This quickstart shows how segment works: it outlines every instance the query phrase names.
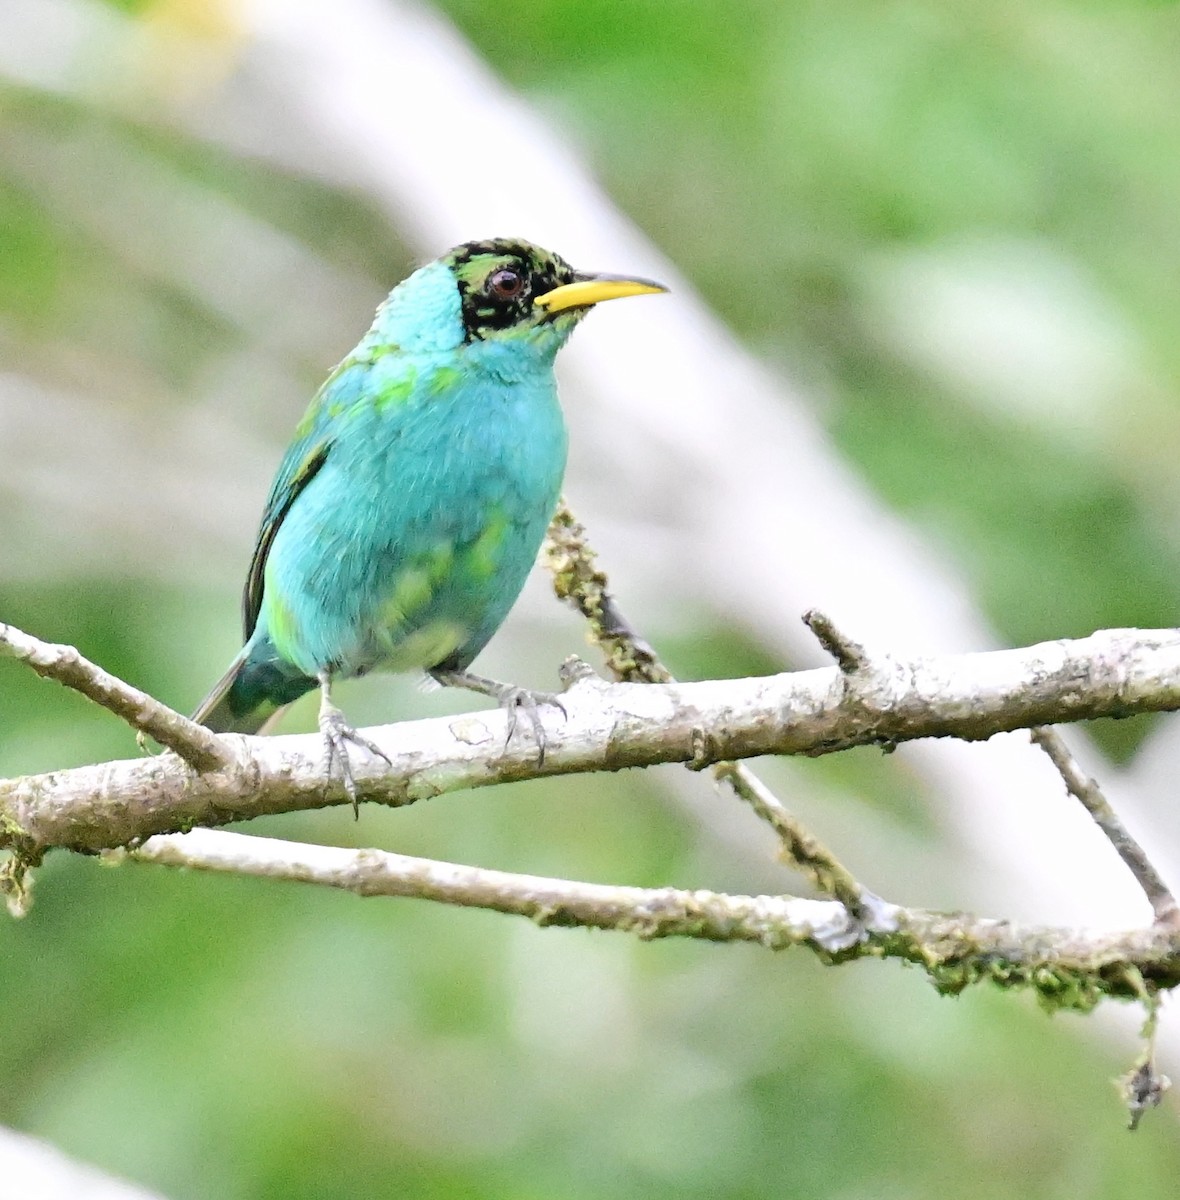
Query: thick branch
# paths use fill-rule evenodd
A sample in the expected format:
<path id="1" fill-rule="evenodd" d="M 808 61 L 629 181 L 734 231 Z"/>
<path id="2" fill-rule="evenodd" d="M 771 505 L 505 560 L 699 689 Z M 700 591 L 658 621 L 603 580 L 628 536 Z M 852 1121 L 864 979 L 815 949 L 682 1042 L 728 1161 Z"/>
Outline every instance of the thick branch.
<path id="1" fill-rule="evenodd" d="M 822 754 L 852 746 L 945 736 L 977 741 L 1014 728 L 1180 708 L 1180 631 L 1111 630 L 1074 641 L 1054 641 L 1023 649 L 905 661 L 885 654 L 873 659 L 873 669 L 851 678 L 833 668 L 759 678 L 659 685 L 622 685 L 579 677 L 566 695 L 567 718 L 544 713 L 549 743 L 543 767 L 525 728 L 504 748 L 505 715 L 496 711 L 382 727 L 367 731 L 389 756 L 392 766 L 356 753 L 355 772 L 361 798 L 397 806 L 465 788 L 526 778 L 690 761 L 700 764 L 765 754 Z M 55 845 L 93 852 L 156 834 L 272 813 L 345 803 L 344 791 L 322 777 L 322 740 L 306 736 L 240 739 L 242 757 L 215 771 L 198 774 L 168 754 L 147 760 L 117 762 L 0 782 L 0 841 L 34 853 Z"/>
<path id="2" fill-rule="evenodd" d="M 369 896 L 414 897 L 528 917 L 542 925 L 582 926 L 629 932 L 644 938 L 687 937 L 717 941 L 748 941 L 776 950 L 803 944 L 827 959 L 894 957 L 922 967 L 941 991 L 954 993 L 977 981 L 1033 989 L 1047 1006 L 1088 1009 L 1104 996 L 1142 1000 L 1144 987 L 1167 988 L 1180 983 L 1180 932 L 1160 927 L 1113 933 L 1020 925 L 970 916 L 879 906 L 875 924 L 853 919 L 839 901 L 603 885 L 509 873 L 367 849 L 347 849 L 289 842 L 200 829 L 183 837 L 156 837 L 131 854 L 139 861 L 318 884 Z"/>

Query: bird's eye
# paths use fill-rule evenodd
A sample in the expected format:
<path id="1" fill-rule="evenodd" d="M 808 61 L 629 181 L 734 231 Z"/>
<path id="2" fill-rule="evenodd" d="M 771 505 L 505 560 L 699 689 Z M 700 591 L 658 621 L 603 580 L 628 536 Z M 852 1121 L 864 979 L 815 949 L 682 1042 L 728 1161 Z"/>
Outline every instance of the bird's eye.
<path id="1" fill-rule="evenodd" d="M 518 271 L 511 268 L 503 268 L 493 273 L 489 280 L 489 290 L 494 297 L 501 300 L 512 300 L 518 298 L 524 290 L 525 284 L 525 277 Z"/>

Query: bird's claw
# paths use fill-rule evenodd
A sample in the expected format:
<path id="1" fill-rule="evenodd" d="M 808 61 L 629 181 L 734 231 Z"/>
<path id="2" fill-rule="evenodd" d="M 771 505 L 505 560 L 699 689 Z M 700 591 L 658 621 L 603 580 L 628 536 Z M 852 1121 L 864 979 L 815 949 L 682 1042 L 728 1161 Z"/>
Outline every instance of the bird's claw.
<path id="1" fill-rule="evenodd" d="M 536 691 L 463 671 L 434 669 L 428 673 L 435 681 L 445 686 L 462 687 L 494 699 L 508 713 L 505 751 L 511 742 L 517 728 L 519 711 L 523 709 L 528 716 L 538 747 L 538 767 L 544 764 L 547 741 L 538 710 L 543 705 L 550 705 L 560 710 L 564 719 L 569 717 L 561 696 L 550 692 Z"/>
<path id="2" fill-rule="evenodd" d="M 355 819 L 359 819 L 359 799 L 348 750 L 348 743 L 353 743 L 392 766 L 390 758 L 380 747 L 349 724 L 342 711 L 334 706 L 325 705 L 320 712 L 319 725 L 325 744 L 325 773 L 329 779 L 339 778 L 352 804 Z"/>
<path id="3" fill-rule="evenodd" d="M 516 731 L 520 712 L 523 709 L 529 720 L 538 749 L 537 766 L 544 765 L 547 740 L 543 724 L 538 711 L 542 705 L 549 705 L 558 709 L 564 719 L 568 719 L 568 713 L 560 696 L 555 693 L 536 691 L 517 686 L 506 686 L 497 698 L 500 705 L 507 713 L 507 731 L 505 741 L 505 750 L 509 746 Z"/>

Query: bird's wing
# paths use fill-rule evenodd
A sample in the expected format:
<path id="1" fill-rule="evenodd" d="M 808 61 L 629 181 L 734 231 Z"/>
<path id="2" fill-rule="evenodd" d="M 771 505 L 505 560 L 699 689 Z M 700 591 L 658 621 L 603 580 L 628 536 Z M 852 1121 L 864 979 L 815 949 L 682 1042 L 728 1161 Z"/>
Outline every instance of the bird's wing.
<path id="1" fill-rule="evenodd" d="M 360 396 L 372 363 L 371 357 L 351 356 L 339 365 L 320 388 L 296 430 L 296 438 L 282 459 L 266 502 L 242 597 L 244 639 L 248 641 L 253 633 L 262 603 L 266 563 L 271 547 L 284 519 L 297 499 L 323 466 L 331 450 L 339 418 Z"/>
<path id="2" fill-rule="evenodd" d="M 332 445 L 329 437 L 316 442 L 301 438 L 290 447 L 281 465 L 266 505 L 249 569 L 242 599 L 244 638 L 248 641 L 253 633 L 262 603 L 265 568 L 268 554 L 283 520 L 298 496 L 324 464 Z"/>

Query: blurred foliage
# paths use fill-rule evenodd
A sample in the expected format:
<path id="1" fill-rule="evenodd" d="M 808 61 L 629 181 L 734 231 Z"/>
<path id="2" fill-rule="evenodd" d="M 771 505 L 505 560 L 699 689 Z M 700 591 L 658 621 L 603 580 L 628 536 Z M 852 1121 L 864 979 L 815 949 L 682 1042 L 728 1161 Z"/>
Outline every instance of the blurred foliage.
<path id="1" fill-rule="evenodd" d="M 1171 1197 L 1180 1167 L 1180 1134 L 1171 1115 L 1151 1117 L 1128 1139 L 1108 1079 L 1127 1065 L 1074 1018 L 1047 1020 L 1024 1001 L 982 993 L 940 1001 L 917 974 L 879 963 L 827 971 L 807 956 L 556 931 L 482 914 L 234 880 L 101 866 L 59 855 L 40 872 L 32 916 L 0 927 L 1 1119 L 184 1200 L 274 1197 L 688 1198 Z M 889 503 L 909 515 L 969 577 L 1000 634 L 1014 644 L 1112 625 L 1173 625 L 1180 577 L 1174 445 L 1180 440 L 1175 290 L 1180 271 L 1179 23 L 1171 6 L 1007 0 L 993 4 L 534 0 L 451 0 L 442 6 L 493 65 L 577 139 L 613 193 L 742 336 L 810 389 L 833 436 Z M 0 84 L 0 369 L 89 396 L 95 430 L 114 417 L 171 428 L 189 441 L 227 405 L 272 453 L 305 397 L 410 255 L 363 197 L 24 86 Z M 258 497 L 220 544 L 201 524 L 137 551 L 117 508 L 92 559 L 70 515 L 103 506 L 62 459 L 0 480 L 14 566 L 0 577 L 0 615 L 43 636 L 74 643 L 111 670 L 187 707 L 235 648 L 234 580 L 270 467 L 256 453 Z M 781 888 L 780 874 L 690 823 L 654 772 L 445 798 L 404 812 L 292 817 L 265 825 L 283 836 L 363 844 L 542 873 L 652 885 Z M 317 327 L 270 328 L 299 313 L 288 292 L 253 326 L 232 317 L 200 280 L 171 277 L 144 251 L 134 210 L 105 223 L 91 196 L 96 178 L 116 185 L 133 160 L 195 184 L 202 204 L 228 200 L 243 223 L 343 282 Z M 134 754 L 131 735 L 75 697 L 0 663 L 0 774 Z M 886 810 L 936 858 L 938 830 L 900 774 L 883 780 L 868 752 L 807 765 L 808 779 Z M 668 637 L 668 657 L 685 675 L 733 674 L 775 665 L 716 613 Z M 358 718 L 447 707 L 398 683 L 364 681 L 349 694 Z M 1125 721 L 1100 733 L 1113 753 L 1132 755 L 1145 726 Z M 180 202 L 158 221 L 180 239 L 201 229 Z M 933 879 L 913 878 L 903 899 L 950 903 Z M 970 288 L 977 254 L 1004 267 Z M 203 518 L 217 497 L 183 498 Z"/>

